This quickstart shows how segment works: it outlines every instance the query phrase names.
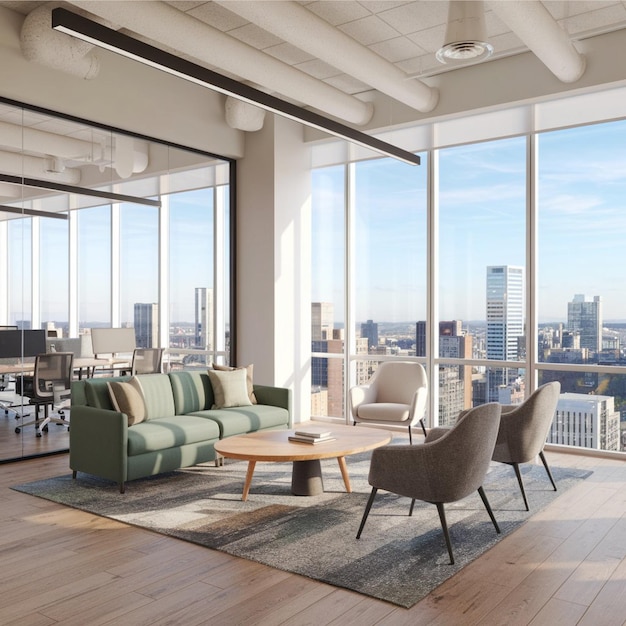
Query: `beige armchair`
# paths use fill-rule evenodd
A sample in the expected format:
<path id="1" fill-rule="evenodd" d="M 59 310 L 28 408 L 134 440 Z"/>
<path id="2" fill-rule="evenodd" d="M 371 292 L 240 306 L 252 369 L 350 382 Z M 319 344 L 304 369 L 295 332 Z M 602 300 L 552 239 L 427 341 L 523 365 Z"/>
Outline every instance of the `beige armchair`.
<path id="1" fill-rule="evenodd" d="M 162 372 L 163 348 L 134 348 L 131 367 L 131 373 L 133 376 L 137 374 L 160 373 Z"/>
<path id="2" fill-rule="evenodd" d="M 395 424 L 407 427 L 411 444 L 412 442 L 412 427 L 423 418 L 426 409 L 427 389 L 427 378 L 423 366 L 415 362 L 387 361 L 381 363 L 366 385 L 352 387 L 349 394 L 350 410 L 354 424 L 361 423 Z"/>
<path id="3" fill-rule="evenodd" d="M 418 445 L 390 445 L 373 450 L 368 480 L 372 489 L 357 535 L 359 540 L 378 489 L 383 489 L 412 499 L 409 515 L 412 515 L 415 499 L 435 504 L 438 510 L 451 564 L 455 563 L 443 504 L 460 500 L 477 490 L 497 532 L 500 530 L 483 489 L 482 484 L 490 464 L 499 427 L 501 408 L 496 402 L 473 408 L 460 418 L 454 426 L 434 441 Z"/>

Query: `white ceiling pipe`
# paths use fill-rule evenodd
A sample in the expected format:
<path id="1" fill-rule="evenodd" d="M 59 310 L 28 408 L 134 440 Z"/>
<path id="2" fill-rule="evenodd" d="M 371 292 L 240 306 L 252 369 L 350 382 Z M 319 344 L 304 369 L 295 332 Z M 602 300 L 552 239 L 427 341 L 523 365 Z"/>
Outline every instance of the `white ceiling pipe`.
<path id="1" fill-rule="evenodd" d="M 34 152 L 76 162 L 106 166 L 113 166 L 121 177 L 127 178 L 133 173 L 143 172 L 147 168 L 148 162 L 148 146 L 147 142 L 123 135 L 115 135 L 115 149 L 113 157 L 111 147 L 107 145 L 104 135 L 99 136 L 99 140 L 89 141 L 0 121 L 0 146 L 27 152 Z"/>
<path id="2" fill-rule="evenodd" d="M 536 0 L 499 0 L 488 2 L 494 12 L 522 41 L 557 78 L 563 82 L 568 83 L 574 82 L 581 78 L 585 70 L 585 58 L 575 48 L 569 38 L 540 1 Z"/>
<path id="3" fill-rule="evenodd" d="M 51 29 L 51 15 L 52 7 L 43 5 L 28 14 L 23 23 L 20 36 L 21 51 L 27 60 L 77 76 L 84 79 L 93 79 L 99 72 L 99 59 L 93 50 L 94 46 Z"/>
<path id="4" fill-rule="evenodd" d="M 94 153 L 98 152 L 98 159 L 103 154 L 104 146 L 99 144 L 53 133 L 6 122 L 0 122 L 0 145 L 30 152 L 36 152 L 64 158 L 83 159 L 94 157 Z"/>
<path id="5" fill-rule="evenodd" d="M 416 79 L 407 81 L 407 75 L 397 67 L 299 4 L 286 0 L 255 2 L 236 0 L 215 0 L 216 3 L 282 39 L 403 103 L 422 112 L 433 111 L 438 101 L 438 90 Z"/>
<path id="6" fill-rule="evenodd" d="M 172 48 L 199 61 L 261 85 L 270 92 L 277 92 L 288 98 L 308 105 L 333 116 L 357 125 L 364 125 L 372 118 L 373 106 L 320 81 L 164 3 L 152 1 L 138 2 L 110 2 L 99 0 L 69 0 L 71 4 L 165 46 Z"/>
<path id="7" fill-rule="evenodd" d="M 16 176 L 21 176 L 29 178 L 35 178 L 67 184 L 76 185 L 80 182 L 81 176 L 80 170 L 75 168 L 65 168 L 61 171 L 54 171 L 55 165 L 54 160 L 50 158 L 43 158 L 18 154 L 10 152 L 0 151 L 0 171 L 4 173 Z"/>

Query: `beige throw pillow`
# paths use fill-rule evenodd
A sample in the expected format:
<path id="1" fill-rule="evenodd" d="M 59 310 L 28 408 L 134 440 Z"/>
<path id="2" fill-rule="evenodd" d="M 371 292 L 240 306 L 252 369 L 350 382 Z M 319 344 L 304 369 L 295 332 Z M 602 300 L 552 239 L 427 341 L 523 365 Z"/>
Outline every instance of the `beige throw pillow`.
<path id="1" fill-rule="evenodd" d="M 212 385 L 214 397 L 214 404 L 212 408 L 217 409 L 239 406 L 249 406 L 252 404 L 249 398 L 246 379 L 246 373 L 245 369 L 235 369 L 230 371 L 208 370 L 208 374 Z"/>
<path id="2" fill-rule="evenodd" d="M 140 381 L 134 376 L 129 382 L 107 382 L 111 401 L 116 411 L 126 414 L 128 418 L 128 426 L 144 421 L 147 417 L 145 400 Z"/>
<path id="3" fill-rule="evenodd" d="M 214 363 L 212 366 L 214 370 L 221 371 L 231 371 L 235 369 L 242 369 L 246 370 L 246 376 L 247 386 L 250 402 L 253 404 L 257 404 L 257 399 L 254 392 L 253 379 L 253 363 L 247 366 L 239 367 L 238 368 L 216 364 Z"/>

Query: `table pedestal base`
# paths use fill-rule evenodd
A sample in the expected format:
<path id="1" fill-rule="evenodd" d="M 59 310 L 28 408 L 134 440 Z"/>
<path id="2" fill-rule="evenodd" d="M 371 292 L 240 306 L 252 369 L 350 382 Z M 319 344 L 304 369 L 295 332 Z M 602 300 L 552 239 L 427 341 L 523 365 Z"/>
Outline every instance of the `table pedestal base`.
<path id="1" fill-rule="evenodd" d="M 293 495 L 308 496 L 320 495 L 324 492 L 321 465 L 319 458 L 314 460 L 296 461 L 293 462 L 292 478 L 292 484 L 291 491 Z"/>

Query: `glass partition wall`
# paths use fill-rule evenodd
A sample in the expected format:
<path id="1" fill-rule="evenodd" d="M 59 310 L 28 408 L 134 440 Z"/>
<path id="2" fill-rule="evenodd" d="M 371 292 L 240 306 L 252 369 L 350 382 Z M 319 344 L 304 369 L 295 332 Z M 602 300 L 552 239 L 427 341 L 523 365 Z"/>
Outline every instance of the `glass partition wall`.
<path id="1" fill-rule="evenodd" d="M 231 280 L 230 237 L 232 202 L 230 183 L 234 163 L 216 156 L 156 141 L 8 101 L 0 101 L 0 334 L 0 363 L 0 462 L 68 450 L 68 428 L 52 423 L 38 436 L 29 386 L 37 353 L 67 350 L 74 353 L 74 377 L 86 373 L 75 366 L 94 356 L 90 338 L 92 328 L 134 328 L 136 347 L 164 347 L 164 369 L 203 367 L 212 362 L 229 363 L 231 344 Z M 98 367 L 94 375 L 107 375 L 106 367 Z M 72 417 L 61 409 L 61 416 Z"/>
<path id="2" fill-rule="evenodd" d="M 626 192 L 626 120 L 575 126 L 442 147 L 421 153 L 422 167 L 412 168 L 381 159 L 358 163 L 333 163 L 313 170 L 312 288 L 312 415 L 349 421 L 347 391 L 353 385 L 365 383 L 382 360 L 411 360 L 424 363 L 429 379 L 428 424 L 453 425 L 460 410 L 488 402 L 518 404 L 543 382 L 559 380 L 562 390 L 548 442 L 611 452 L 626 452 L 626 281 L 623 270 L 626 259 L 626 216 L 623 205 Z M 590 103 L 585 100 L 580 107 L 581 115 L 588 114 Z M 332 336 L 334 343 L 315 340 Z"/>

